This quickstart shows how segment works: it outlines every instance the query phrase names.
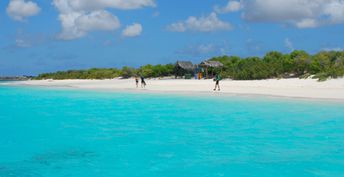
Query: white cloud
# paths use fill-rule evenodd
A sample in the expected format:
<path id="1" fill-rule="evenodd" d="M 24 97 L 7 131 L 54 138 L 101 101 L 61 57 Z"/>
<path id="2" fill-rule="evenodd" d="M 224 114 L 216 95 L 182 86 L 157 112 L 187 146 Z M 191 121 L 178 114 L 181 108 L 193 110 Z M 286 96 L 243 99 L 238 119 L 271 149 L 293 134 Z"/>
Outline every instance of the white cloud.
<path id="1" fill-rule="evenodd" d="M 46 42 L 50 41 L 50 36 L 47 35 L 42 33 L 29 33 L 19 29 L 20 30 L 17 30 L 14 38 L 13 39 L 13 43 L 12 43 L 5 47 L 6 48 L 14 51 L 15 49 L 22 48 L 29 48 L 37 46 L 42 44 L 46 44 Z"/>
<path id="2" fill-rule="evenodd" d="M 183 22 L 180 22 L 174 23 L 168 26 L 167 29 L 171 31 L 178 32 L 192 31 L 207 32 L 223 30 L 228 30 L 232 29 L 232 25 L 229 23 L 222 21 L 217 17 L 216 13 L 211 13 L 211 14 L 207 16 L 197 17 L 192 16 Z"/>
<path id="3" fill-rule="evenodd" d="M 341 1 L 337 0 L 338 1 L 333 1 L 333 2 L 326 5 L 323 10 L 324 16 L 329 16 L 330 20 L 329 18 L 330 23 L 336 24 L 337 23 L 344 23 L 344 1 L 342 0 Z"/>
<path id="4" fill-rule="evenodd" d="M 63 7 L 63 12 L 78 11 L 90 11 L 103 9 L 107 8 L 122 9 L 126 10 L 143 8 L 144 7 L 155 7 L 156 5 L 155 1 L 153 0 L 54 0 L 54 5 L 58 4 Z"/>
<path id="5" fill-rule="evenodd" d="M 122 35 L 126 37 L 134 37 L 139 36 L 142 32 L 142 25 L 137 23 L 133 23 L 135 24 L 128 26 L 123 30 Z"/>
<path id="6" fill-rule="evenodd" d="M 152 17 L 159 17 L 160 16 L 160 12 L 156 11 L 158 12 L 154 12 L 152 15 Z"/>
<path id="7" fill-rule="evenodd" d="M 78 26 L 79 30 L 84 31 L 104 30 L 107 31 L 114 30 L 120 27 L 120 23 L 118 18 L 110 13 L 104 10 L 99 10 L 101 11 L 94 11 L 88 14 L 82 15 L 78 17 L 75 21 L 76 26 Z"/>
<path id="8" fill-rule="evenodd" d="M 211 44 L 202 44 L 204 45 L 195 46 L 197 47 L 193 49 L 195 49 L 202 54 L 205 54 L 215 52 L 217 49 L 215 45 Z"/>
<path id="9" fill-rule="evenodd" d="M 35 3 L 31 1 L 19 0 L 11 0 L 6 10 L 8 15 L 12 18 L 12 19 L 20 21 L 24 21 L 26 17 L 28 17 L 36 15 L 40 12 L 40 7 Z"/>
<path id="10" fill-rule="evenodd" d="M 118 29 L 120 27 L 120 23 L 119 19 L 108 11 L 109 8 L 129 10 L 130 9 L 137 9 L 145 7 L 155 7 L 156 5 L 154 0 L 53 0 L 53 5 L 60 11 L 59 17 L 62 27 L 62 31 L 59 35 L 59 38 L 62 39 L 67 40 L 79 38 L 85 36 L 88 32 L 100 30 L 105 31 L 109 31 Z"/>
<path id="11" fill-rule="evenodd" d="M 316 19 L 306 18 L 308 19 L 304 19 L 294 22 L 294 25 L 299 28 L 314 28 L 320 26 L 320 24 Z"/>
<path id="12" fill-rule="evenodd" d="M 178 23 L 174 23 L 170 25 L 166 28 L 168 28 L 168 30 L 175 32 L 185 32 L 187 29 L 186 24 L 182 22 L 176 22 Z"/>
<path id="13" fill-rule="evenodd" d="M 105 31 L 109 31 L 118 29 L 120 26 L 120 22 L 118 18 L 110 13 L 104 10 L 100 10 L 98 11 L 94 11 L 90 13 L 84 13 L 76 12 L 64 14 L 60 14 L 59 18 L 62 24 L 62 31 L 59 36 L 60 39 L 68 40 L 73 39 L 79 38 L 87 34 L 88 32 L 100 30 Z"/>
<path id="14" fill-rule="evenodd" d="M 255 22 L 269 22 L 286 24 L 294 26 L 298 28 L 313 28 L 325 25 L 339 24 L 344 23 L 344 0 L 240 0 L 240 5 L 237 5 L 238 1 L 230 1 L 226 7 L 220 8 L 215 9 L 220 12 L 231 12 L 237 9 L 236 7 L 241 7 L 242 13 L 242 18 L 248 21 Z"/>
<path id="15" fill-rule="evenodd" d="M 230 0 L 225 7 L 221 7 L 217 6 L 214 7 L 215 12 L 220 13 L 226 13 L 239 11 L 241 8 L 241 3 L 238 1 L 234 1 Z"/>
<path id="16" fill-rule="evenodd" d="M 294 51 L 294 47 L 292 41 L 288 38 L 286 38 L 284 42 L 286 47 L 291 51 Z"/>
<path id="17" fill-rule="evenodd" d="M 225 40 L 224 43 L 215 44 L 211 43 L 205 44 L 197 44 L 189 45 L 181 49 L 176 51 L 175 53 L 182 56 L 204 57 L 205 57 L 217 55 L 224 55 L 229 53 L 230 48 Z"/>
<path id="18" fill-rule="evenodd" d="M 335 47 L 333 48 L 324 48 L 321 50 L 326 51 L 344 51 L 344 48 L 339 47 Z"/>
<path id="19" fill-rule="evenodd" d="M 16 39 L 15 43 L 16 47 L 25 48 L 32 46 L 26 41 L 22 39 Z"/>

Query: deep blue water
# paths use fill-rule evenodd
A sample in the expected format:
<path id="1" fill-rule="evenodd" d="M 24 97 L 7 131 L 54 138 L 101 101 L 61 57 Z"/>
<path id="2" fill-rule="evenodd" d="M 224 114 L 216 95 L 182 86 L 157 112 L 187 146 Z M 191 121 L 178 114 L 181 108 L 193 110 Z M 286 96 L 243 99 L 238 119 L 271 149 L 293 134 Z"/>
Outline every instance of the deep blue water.
<path id="1" fill-rule="evenodd" d="M 309 177 L 314 176 L 335 177 L 344 175 L 344 104 L 336 102 L 313 101 L 247 97 L 238 97 L 234 96 L 205 98 L 206 96 L 193 97 L 146 94 L 83 91 L 71 90 L 0 86 L 0 177 L 195 177 L 260 176 L 268 177 L 285 176 Z"/>

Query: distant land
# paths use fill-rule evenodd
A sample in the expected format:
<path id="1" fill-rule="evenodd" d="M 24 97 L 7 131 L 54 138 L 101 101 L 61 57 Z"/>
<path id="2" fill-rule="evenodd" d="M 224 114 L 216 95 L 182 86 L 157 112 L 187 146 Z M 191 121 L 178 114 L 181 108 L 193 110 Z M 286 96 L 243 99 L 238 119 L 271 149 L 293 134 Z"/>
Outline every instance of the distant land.
<path id="1" fill-rule="evenodd" d="M 324 81 L 330 78 L 340 78 L 344 76 L 344 51 L 322 51 L 312 55 L 302 50 L 297 50 L 286 54 L 276 51 L 268 52 L 264 57 L 251 57 L 243 58 L 236 56 L 223 56 L 211 58 L 195 66 L 191 61 L 179 61 L 175 64 L 153 65 L 148 64 L 137 68 L 130 67 L 116 68 L 94 68 L 86 70 L 75 70 L 61 71 L 50 73 L 42 73 L 32 79 L 38 80 L 51 79 L 57 80 L 72 79 L 109 79 L 121 77 L 122 78 L 128 78 L 138 76 L 142 76 L 146 78 L 155 78 L 172 76 L 188 78 L 201 75 L 211 79 L 214 74 L 218 74 L 223 78 L 227 78 L 235 80 L 257 80 L 277 78 L 312 78 L 320 81 Z"/>
<path id="2" fill-rule="evenodd" d="M 0 81 L 22 81 L 29 80 L 33 78 L 33 76 L 0 76 Z"/>

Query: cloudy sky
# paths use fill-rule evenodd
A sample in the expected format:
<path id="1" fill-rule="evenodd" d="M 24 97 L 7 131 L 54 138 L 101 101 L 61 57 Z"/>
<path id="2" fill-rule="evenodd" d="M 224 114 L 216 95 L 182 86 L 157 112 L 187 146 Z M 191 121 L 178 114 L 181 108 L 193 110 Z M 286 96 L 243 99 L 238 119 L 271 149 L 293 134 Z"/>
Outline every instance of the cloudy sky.
<path id="1" fill-rule="evenodd" d="M 80 69 L 94 67 L 121 67 L 127 65 L 136 67 L 144 64 L 171 63 L 177 60 L 190 60 L 197 62 L 213 56 L 225 55 L 252 56 L 263 56 L 267 51 L 276 50 L 286 53 L 296 49 L 301 49 L 313 53 L 323 50 L 340 50 L 344 48 L 344 0 L 217 0 L 68 0 L 0 0 L 0 75 L 33 75 L 44 72 L 72 69 Z"/>

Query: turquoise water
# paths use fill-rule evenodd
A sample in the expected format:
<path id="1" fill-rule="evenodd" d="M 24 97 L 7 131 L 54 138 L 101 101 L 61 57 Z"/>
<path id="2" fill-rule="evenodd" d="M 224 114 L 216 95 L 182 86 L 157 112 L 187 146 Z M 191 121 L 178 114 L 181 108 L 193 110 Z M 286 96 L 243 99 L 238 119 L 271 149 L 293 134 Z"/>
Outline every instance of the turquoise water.
<path id="1" fill-rule="evenodd" d="M 278 99 L 243 97 L 232 96 L 225 98 L 218 97 L 206 98 L 155 95 L 149 94 L 117 93 L 18 87 L 10 87 L 0 86 L 0 177 L 193 177 L 262 176 L 266 177 L 289 176 L 307 177 L 316 176 L 344 176 L 344 103 L 339 103 Z"/>

